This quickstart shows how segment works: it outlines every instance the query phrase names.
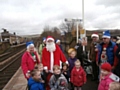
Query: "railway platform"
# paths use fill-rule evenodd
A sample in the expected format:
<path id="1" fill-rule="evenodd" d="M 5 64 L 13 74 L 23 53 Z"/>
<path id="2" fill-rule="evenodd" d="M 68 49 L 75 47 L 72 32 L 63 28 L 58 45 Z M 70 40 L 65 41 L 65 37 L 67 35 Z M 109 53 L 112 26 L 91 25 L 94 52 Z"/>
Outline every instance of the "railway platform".
<path id="1" fill-rule="evenodd" d="M 26 90 L 27 84 L 27 80 L 25 79 L 21 69 L 21 66 L 14 75 L 6 85 L 2 90 Z"/>

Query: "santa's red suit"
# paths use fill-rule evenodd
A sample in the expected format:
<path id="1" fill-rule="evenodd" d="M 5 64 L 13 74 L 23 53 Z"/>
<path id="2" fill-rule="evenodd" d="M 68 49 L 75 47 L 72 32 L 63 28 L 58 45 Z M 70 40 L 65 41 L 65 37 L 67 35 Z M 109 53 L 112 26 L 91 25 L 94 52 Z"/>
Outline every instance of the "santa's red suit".
<path id="1" fill-rule="evenodd" d="M 48 69 L 48 70 L 52 71 L 54 65 L 59 65 L 60 67 L 60 61 L 65 62 L 66 62 L 66 59 L 63 53 L 60 49 L 58 45 L 54 45 L 56 46 L 56 49 L 53 53 L 53 55 L 51 55 L 52 52 L 47 51 L 46 47 L 43 49 L 42 54 L 42 62 L 45 68 L 46 66 Z"/>

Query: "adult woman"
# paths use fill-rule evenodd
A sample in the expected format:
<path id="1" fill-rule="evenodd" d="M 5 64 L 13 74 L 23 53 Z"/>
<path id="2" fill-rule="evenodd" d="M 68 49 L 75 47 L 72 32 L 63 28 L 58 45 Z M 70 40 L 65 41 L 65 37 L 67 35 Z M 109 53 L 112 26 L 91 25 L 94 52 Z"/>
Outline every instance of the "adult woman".
<path id="1" fill-rule="evenodd" d="M 21 66 L 24 74 L 26 76 L 24 77 L 28 79 L 30 76 L 30 71 L 34 69 L 35 65 L 40 63 L 40 61 L 37 51 L 36 52 L 35 47 L 32 41 L 27 43 L 26 42 L 27 48 L 27 49 L 23 55 L 22 58 Z"/>

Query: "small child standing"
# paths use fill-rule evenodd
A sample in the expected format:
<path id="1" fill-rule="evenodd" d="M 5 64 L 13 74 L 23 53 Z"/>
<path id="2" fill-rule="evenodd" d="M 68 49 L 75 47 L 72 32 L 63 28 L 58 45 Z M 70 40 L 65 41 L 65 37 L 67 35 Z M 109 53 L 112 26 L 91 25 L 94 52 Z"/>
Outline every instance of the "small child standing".
<path id="1" fill-rule="evenodd" d="M 81 88 L 86 82 L 86 74 L 84 70 L 81 65 L 80 61 L 78 60 L 75 61 L 75 66 L 72 71 L 71 73 L 71 77 L 70 80 L 72 84 L 73 82 L 74 88 L 74 90 L 81 90 Z"/>
<path id="2" fill-rule="evenodd" d="M 70 48 L 68 51 L 69 56 L 68 60 L 69 66 L 69 74 L 71 74 L 71 72 L 74 66 L 75 66 L 74 63 L 77 59 L 75 56 L 76 56 L 76 52 L 74 48 Z"/>
<path id="3" fill-rule="evenodd" d="M 68 70 L 68 64 L 64 63 L 62 63 L 62 68 L 61 72 L 66 78 L 69 83 L 69 77 L 68 72 L 69 68 Z"/>
<path id="4" fill-rule="evenodd" d="M 119 82 L 119 77 L 118 77 L 111 72 L 112 68 L 110 64 L 108 63 L 103 63 L 101 66 L 100 80 L 99 87 L 98 85 L 98 90 L 109 90 L 109 87 L 110 83 L 115 82 L 113 81 Z"/>
<path id="5" fill-rule="evenodd" d="M 110 90 L 120 90 L 120 83 L 116 82 L 112 82 L 111 84 L 110 82 L 109 89 Z"/>
<path id="6" fill-rule="evenodd" d="M 40 71 L 35 69 L 31 71 L 31 76 L 28 81 L 29 90 L 45 90 L 44 87 L 43 82 L 42 84 L 40 80 L 41 78 Z"/>
<path id="7" fill-rule="evenodd" d="M 53 68 L 53 74 L 50 79 L 49 83 L 51 90 L 68 90 L 68 83 L 64 75 L 62 74 L 61 73 L 60 67 L 57 65 L 56 64 Z"/>

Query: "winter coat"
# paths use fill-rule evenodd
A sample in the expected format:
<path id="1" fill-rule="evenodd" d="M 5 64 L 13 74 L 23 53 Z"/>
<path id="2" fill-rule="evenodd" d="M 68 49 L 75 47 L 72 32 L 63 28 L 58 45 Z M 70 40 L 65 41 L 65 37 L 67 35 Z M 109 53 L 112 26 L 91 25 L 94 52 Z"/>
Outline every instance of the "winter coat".
<path id="1" fill-rule="evenodd" d="M 63 49 L 62 45 L 61 44 L 57 46 L 61 47 L 60 48 L 62 52 L 64 52 Z"/>
<path id="2" fill-rule="evenodd" d="M 29 77 L 28 84 L 28 85 L 30 89 L 28 90 L 45 90 L 44 87 L 43 83 L 38 82 L 34 81 L 32 77 L 30 79 Z"/>
<path id="3" fill-rule="evenodd" d="M 24 74 L 27 79 L 29 77 L 26 77 L 26 73 L 29 71 L 33 70 L 36 64 L 38 64 L 40 62 L 38 58 L 37 53 L 35 51 L 34 53 L 36 57 L 36 61 L 35 62 L 31 54 L 27 51 L 23 54 L 22 59 L 21 66 Z"/>
<path id="4" fill-rule="evenodd" d="M 74 64 L 77 59 L 78 58 L 69 58 L 68 60 L 69 66 L 69 68 L 70 74 L 72 70 L 75 65 Z"/>
<path id="5" fill-rule="evenodd" d="M 68 90 L 68 83 L 64 75 L 63 74 L 59 74 L 61 75 L 58 77 L 58 79 L 54 76 L 56 75 L 52 75 L 50 79 L 49 83 L 51 90 Z"/>
<path id="6" fill-rule="evenodd" d="M 101 79 L 100 84 L 99 82 L 98 90 L 109 90 L 109 86 L 112 81 L 113 83 L 113 81 L 110 77 L 110 75 L 113 73 L 108 74 L 108 75 L 103 78 L 105 79 Z"/>
<path id="7" fill-rule="evenodd" d="M 53 61 L 54 59 L 53 63 L 54 61 L 54 65 L 56 65 L 60 66 L 60 61 L 65 62 L 66 62 L 66 58 L 62 51 L 60 49 L 58 45 L 56 45 L 56 49 L 53 53 L 53 58 L 54 56 Z M 52 67 L 51 60 L 52 62 L 51 57 L 51 53 L 47 50 L 46 46 L 44 49 L 43 47 L 42 56 L 42 63 L 44 67 L 48 67 L 48 70 L 51 70 L 51 65 Z"/>
<path id="8" fill-rule="evenodd" d="M 76 52 L 77 50 L 77 55 L 76 55 L 78 59 L 82 58 L 83 54 L 83 48 L 81 44 L 80 43 L 77 43 L 76 47 L 75 45 Z"/>
<path id="9" fill-rule="evenodd" d="M 74 67 L 71 73 L 71 76 L 70 81 L 74 84 L 72 85 L 78 86 L 82 86 L 85 82 L 86 84 L 86 74 L 83 68 L 81 67 L 80 67 L 78 72 L 76 69 L 76 67 Z"/>
<path id="10" fill-rule="evenodd" d="M 65 70 L 61 70 L 62 74 L 64 75 L 68 82 L 69 82 L 69 71 L 68 70 L 64 71 Z"/>
<path id="11" fill-rule="evenodd" d="M 89 59 L 94 62 L 96 61 L 96 52 L 98 52 L 94 50 L 97 49 L 97 47 L 99 43 L 99 42 L 94 43 L 96 42 L 92 42 L 90 46 L 90 48 Z"/>
<path id="12" fill-rule="evenodd" d="M 106 49 L 107 58 L 108 58 L 107 62 L 111 64 L 112 67 L 114 63 L 115 54 L 114 56 L 114 47 L 117 45 L 113 42 L 111 40 L 107 48 Z M 104 43 L 100 43 L 102 44 L 99 44 L 98 49 L 98 62 L 101 63 L 101 58 L 102 48 Z"/>
<path id="13" fill-rule="evenodd" d="M 42 55 L 42 51 L 45 46 L 45 44 L 43 42 L 41 45 L 40 43 L 39 50 L 39 54 Z"/>

